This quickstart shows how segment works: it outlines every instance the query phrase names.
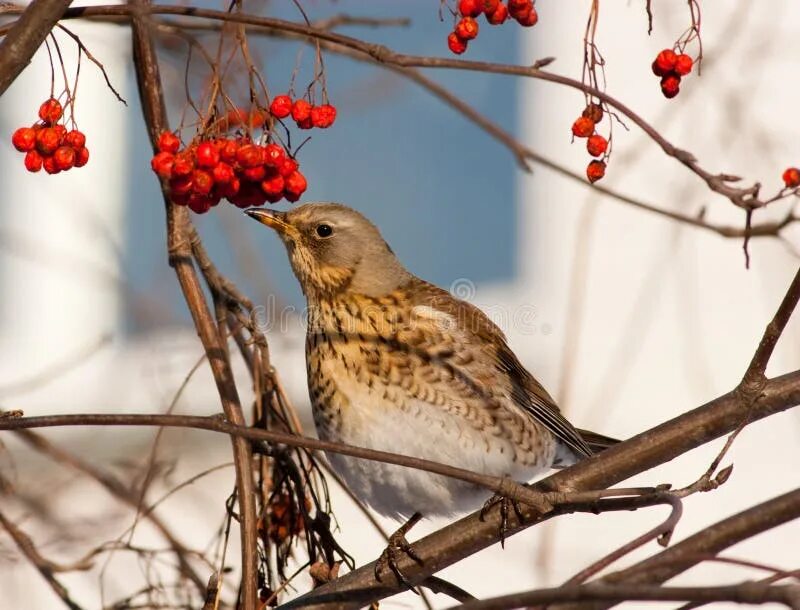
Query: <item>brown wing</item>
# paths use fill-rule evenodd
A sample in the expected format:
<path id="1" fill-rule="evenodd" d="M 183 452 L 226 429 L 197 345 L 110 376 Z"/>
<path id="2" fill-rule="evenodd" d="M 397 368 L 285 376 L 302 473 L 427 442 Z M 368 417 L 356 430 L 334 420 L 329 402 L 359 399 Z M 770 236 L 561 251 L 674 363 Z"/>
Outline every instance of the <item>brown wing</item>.
<path id="1" fill-rule="evenodd" d="M 554 401 L 538 381 L 527 371 L 507 344 L 504 334 L 482 311 L 468 303 L 433 285 L 414 279 L 419 283 L 411 291 L 415 296 L 415 302 L 425 305 L 448 315 L 468 341 L 482 346 L 483 365 L 502 373 L 501 379 L 508 379 L 508 394 L 518 407 L 548 429 L 558 440 L 580 457 L 592 456 L 593 451 L 581 435 L 561 414 Z M 491 375 L 491 379 L 496 379 L 497 375 Z M 479 367 L 470 367 L 474 370 Z"/>

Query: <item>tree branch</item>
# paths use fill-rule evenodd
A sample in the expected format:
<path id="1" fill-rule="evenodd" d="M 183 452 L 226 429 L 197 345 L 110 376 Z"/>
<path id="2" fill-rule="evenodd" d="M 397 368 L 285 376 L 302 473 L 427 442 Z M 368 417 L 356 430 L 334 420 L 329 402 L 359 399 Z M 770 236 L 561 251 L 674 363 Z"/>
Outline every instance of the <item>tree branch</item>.
<path id="1" fill-rule="evenodd" d="M 12 26 L 5 37 L 0 43 L 0 95 L 2 95 L 11 84 L 29 63 L 36 50 L 40 47 L 55 25 L 69 7 L 73 0 L 33 0 L 24 10 L 21 16 Z"/>
<path id="2" fill-rule="evenodd" d="M 728 601 L 745 604 L 781 603 L 793 609 L 800 609 L 800 585 L 785 585 L 779 586 L 749 582 L 734 585 L 714 587 L 664 587 L 622 584 L 618 585 L 596 584 L 576 585 L 536 590 L 470 602 L 457 606 L 458 610 L 505 610 L 535 604 L 544 604 L 569 601 L 576 602 L 598 600 L 607 600 L 616 602 L 631 601 L 692 601 L 711 602 Z"/>
<path id="3" fill-rule="evenodd" d="M 227 354 L 208 307 L 192 262 L 192 253 L 189 235 L 190 220 L 186 208 L 172 205 L 162 183 L 162 190 L 166 207 L 169 262 L 174 269 L 185 299 L 208 359 L 226 417 L 232 424 L 245 425 L 245 421 Z M 132 21 L 133 55 L 142 106 L 151 141 L 155 150 L 158 136 L 168 125 L 158 65 L 147 12 L 148 0 L 134 0 Z M 232 438 L 236 478 L 237 495 L 240 507 L 240 525 L 242 576 L 242 607 L 248 610 L 256 607 L 257 593 L 257 540 L 254 484 L 252 477 L 252 457 L 250 444 L 243 438 Z"/>
<path id="4" fill-rule="evenodd" d="M 716 523 L 702 530 L 664 550 L 632 566 L 601 578 L 598 582 L 605 584 L 660 584 L 680 574 L 703 561 L 740 542 L 800 517 L 800 488 L 759 504 Z M 603 610 L 615 604 L 599 604 L 574 606 L 570 605 L 558 606 L 558 610 Z"/>

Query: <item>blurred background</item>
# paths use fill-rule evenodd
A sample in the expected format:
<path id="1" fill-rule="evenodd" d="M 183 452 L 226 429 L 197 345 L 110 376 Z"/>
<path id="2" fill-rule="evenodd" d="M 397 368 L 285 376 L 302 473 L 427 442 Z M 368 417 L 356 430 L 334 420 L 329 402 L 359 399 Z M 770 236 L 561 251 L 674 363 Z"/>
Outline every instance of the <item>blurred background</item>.
<path id="1" fill-rule="evenodd" d="M 374 221 L 408 269 L 480 305 L 503 328 L 516 352 L 577 425 L 624 438 L 699 405 L 735 387 L 799 263 L 800 227 L 789 226 L 782 239 L 758 238 L 750 243 L 751 267 L 746 271 L 741 242 L 640 211 L 539 165 L 524 173 L 508 150 L 446 104 L 392 72 L 330 54 L 325 56 L 328 92 L 339 113 L 335 127 L 312 135 L 299 157 L 310 186 L 302 201 L 337 201 L 356 207 Z M 22 408 L 27 415 L 91 412 L 164 412 L 203 354 L 165 254 L 164 214 L 131 69 L 128 29 L 112 25 L 73 23 L 72 28 L 101 62 L 129 105 L 118 103 L 93 65 L 83 61 L 76 117 L 93 156 L 86 168 L 55 176 L 25 173 L 21 156 L 7 143 L 0 151 L 0 409 Z M 690 25 L 686 2 L 658 3 L 650 37 L 643 3 L 603 3 L 596 42 L 605 57 L 608 93 L 625 102 L 675 144 L 693 152 L 705 168 L 763 182 L 764 193 L 777 192 L 784 167 L 800 164 L 797 66 L 800 5 L 789 0 L 758 3 L 732 1 L 703 4 L 703 76 L 689 75 L 675 101 L 664 100 L 649 63 Z M 48 557 L 68 561 L 127 530 L 133 515 L 95 484 L 33 452 L 7 433 L 0 441 L 0 475 L 13 494 L 0 495 L 0 502 Z M 303 362 L 302 297 L 276 236 L 225 203 L 195 220 L 216 264 L 263 307 L 273 361 L 312 433 Z M 444 571 L 442 575 L 480 597 L 558 583 L 665 516 L 656 509 L 623 515 L 573 516 L 538 526 Z M 540 154 L 581 175 L 588 160 L 582 141 L 571 143 L 569 127 L 585 105 L 581 93 L 541 81 L 433 69 L 426 74 Z M 740 436 L 726 460 L 736 463 L 731 481 L 713 493 L 689 497 L 674 542 L 721 518 L 798 486 L 800 414 L 795 410 L 752 425 Z M 718 223 L 743 227 L 744 215 L 627 123 L 615 126 L 614 151 L 603 185 L 642 201 Z M 465 58 L 528 65 L 547 55 L 557 59 L 548 69 L 578 78 L 590 2 L 541 0 L 537 27 L 484 27 Z M 410 27 L 342 28 L 342 32 L 412 54 L 445 56 L 450 22 L 438 20 L 438 4 L 416 0 L 399 3 L 313 0 L 302 4 L 312 21 L 340 13 L 377 17 L 411 17 Z M 45 435 L 135 484 L 142 476 L 153 446 L 154 429 L 48 430 Z M 233 468 L 221 468 L 169 497 L 158 512 L 186 541 L 198 548 L 215 537 L 232 484 Z M 167 430 L 157 450 L 159 480 L 148 502 L 190 477 L 230 460 L 229 444 L 222 436 Z M 62 576 L 72 595 L 90 608 L 103 607 L 135 590 L 145 571 L 129 553 L 119 552 L 96 561 L 94 570 Z M 55 607 L 59 602 L 6 536 L 0 535 L 0 589 L 9 608 Z M 14 129 L 33 122 L 39 103 L 49 96 L 49 64 L 42 51 L 0 101 L 0 134 L 6 143 Z M 314 51 L 297 42 L 254 38 L 253 47 L 272 92 L 285 91 L 298 58 L 308 69 Z M 383 547 L 381 539 L 339 490 L 332 490 L 342 545 L 362 564 L 375 558 Z M 794 523 L 737 546 L 728 553 L 795 570 L 800 524 Z M 722 445 L 720 440 L 639 477 L 631 484 L 689 484 L 703 472 Z M 177 124 L 184 99 L 185 45 L 165 36 L 160 52 L 172 119 Z M 175 411 L 210 415 L 221 409 L 205 365 L 191 375 Z M 767 372 L 774 376 L 800 367 L 800 317 L 794 315 Z M 674 580 L 684 584 L 736 582 L 761 573 L 710 563 Z M 781 219 L 794 201 L 782 201 L 755 215 L 754 223 Z M 270 3 L 268 14 L 299 21 L 293 3 Z M 142 522 L 134 537 L 140 545 L 160 545 L 157 534 Z M 419 598 L 406 594 L 383 602 L 388 607 L 420 607 Z M 235 361 L 246 405 L 251 397 L 246 369 Z M 413 530 L 411 540 L 444 524 L 430 519 Z M 620 562 L 620 567 L 659 550 L 654 543 Z M 67 65 L 75 57 L 73 45 L 60 38 Z M 431 599 L 438 608 L 453 604 L 439 594 Z M 310 584 L 304 575 L 295 582 L 299 593 Z"/>

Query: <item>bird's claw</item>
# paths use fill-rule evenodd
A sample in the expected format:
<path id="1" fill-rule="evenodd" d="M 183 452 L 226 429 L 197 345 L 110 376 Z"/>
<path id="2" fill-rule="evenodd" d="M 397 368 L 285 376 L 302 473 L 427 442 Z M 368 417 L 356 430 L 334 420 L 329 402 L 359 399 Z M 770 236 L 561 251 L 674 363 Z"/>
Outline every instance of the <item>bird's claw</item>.
<path id="1" fill-rule="evenodd" d="M 375 577 L 378 582 L 382 582 L 381 573 L 388 567 L 401 584 L 410 590 L 414 591 L 414 587 L 403 574 L 397 564 L 398 559 L 404 554 L 410 557 L 421 566 L 424 562 L 404 536 L 421 518 L 421 513 L 415 513 L 411 518 L 389 537 L 388 545 L 382 553 L 375 565 L 374 571 Z"/>
<path id="2" fill-rule="evenodd" d="M 523 518 L 519 504 L 517 501 L 502 495 L 495 494 L 485 502 L 480 512 L 479 519 L 483 521 L 485 516 L 492 507 L 499 504 L 501 520 L 500 527 L 500 537 L 501 547 L 504 549 L 505 535 L 508 530 L 508 526 L 509 506 L 513 507 L 514 512 L 518 522 L 522 522 Z"/>

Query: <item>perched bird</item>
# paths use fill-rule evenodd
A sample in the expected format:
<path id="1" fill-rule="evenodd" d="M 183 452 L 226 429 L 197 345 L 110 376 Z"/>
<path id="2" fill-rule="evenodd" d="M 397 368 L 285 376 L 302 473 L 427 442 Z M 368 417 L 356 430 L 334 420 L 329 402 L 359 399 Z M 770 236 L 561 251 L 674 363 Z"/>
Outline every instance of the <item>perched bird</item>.
<path id="1" fill-rule="evenodd" d="M 567 466 L 617 441 L 575 429 L 560 413 L 554 401 L 511 351 L 501 330 L 478 309 L 407 271 L 373 224 L 357 211 L 339 204 L 313 202 L 286 212 L 252 209 L 245 213 L 276 231 L 286 246 L 292 267 L 308 303 L 306 350 L 308 385 L 315 424 L 322 439 L 431 460 L 482 473 L 525 481 L 555 466 Z M 414 469 L 329 453 L 330 463 L 358 497 L 382 514 L 405 518 L 418 512 L 428 516 L 450 514 L 476 508 L 488 495 L 486 491 L 464 482 Z"/>

